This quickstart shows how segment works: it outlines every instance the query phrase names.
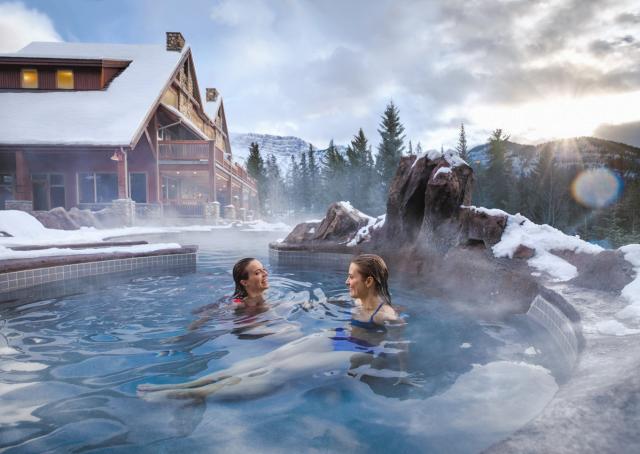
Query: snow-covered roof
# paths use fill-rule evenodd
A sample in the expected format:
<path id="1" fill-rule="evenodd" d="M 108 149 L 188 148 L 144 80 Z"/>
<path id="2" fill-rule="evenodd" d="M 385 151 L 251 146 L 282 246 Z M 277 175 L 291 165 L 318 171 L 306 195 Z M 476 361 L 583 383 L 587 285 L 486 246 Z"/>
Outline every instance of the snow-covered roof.
<path id="1" fill-rule="evenodd" d="M 185 46 L 181 52 L 167 51 L 163 45 L 94 44 L 54 42 L 33 42 L 12 56 L 19 57 L 46 58 L 108 59 L 132 61 L 128 67 L 110 83 L 107 89 L 87 91 L 58 91 L 42 92 L 12 91 L 0 92 L 0 144 L 16 144 L 105 145 L 126 146 L 131 145 L 144 120 L 170 80 L 178 64 L 190 47 Z"/>

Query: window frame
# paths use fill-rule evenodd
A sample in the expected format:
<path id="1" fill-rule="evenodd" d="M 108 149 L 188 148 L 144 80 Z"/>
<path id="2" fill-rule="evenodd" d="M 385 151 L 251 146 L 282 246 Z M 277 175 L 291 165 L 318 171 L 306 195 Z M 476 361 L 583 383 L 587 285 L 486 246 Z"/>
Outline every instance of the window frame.
<path id="1" fill-rule="evenodd" d="M 104 175 L 102 174 L 116 175 L 117 179 L 117 172 L 104 172 L 86 171 L 76 172 L 76 203 L 79 205 L 109 205 L 113 202 L 97 202 L 97 175 L 99 174 Z M 93 201 L 89 202 L 80 202 L 80 189 L 81 175 L 85 174 L 93 175 Z M 117 200 L 117 194 L 116 197 Z"/>

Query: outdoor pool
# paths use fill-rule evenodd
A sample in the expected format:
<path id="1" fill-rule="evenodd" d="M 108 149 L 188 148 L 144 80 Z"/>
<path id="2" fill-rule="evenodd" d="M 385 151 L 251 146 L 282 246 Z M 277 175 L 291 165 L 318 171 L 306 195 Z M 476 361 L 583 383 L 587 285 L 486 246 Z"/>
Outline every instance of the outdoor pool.
<path id="1" fill-rule="evenodd" d="M 502 439 L 538 414 L 553 396 L 565 371 L 552 342 L 523 315 L 499 322 L 480 319 L 410 288 L 400 288 L 392 277 L 390 284 L 394 304 L 400 307 L 407 325 L 378 339 L 374 363 L 358 366 L 358 374 L 348 373 L 352 365 L 328 369 L 318 366 L 308 375 L 281 382 L 270 392 L 257 398 L 233 400 L 143 399 L 135 391 L 139 384 L 181 383 L 227 368 L 242 359 L 259 356 L 312 333 L 332 334 L 336 328 L 346 327 L 352 305 L 344 284 L 346 270 L 270 267 L 269 310 L 258 314 L 236 314 L 230 304 L 215 305 L 234 291 L 230 268 L 238 258 L 249 255 L 268 263 L 267 244 L 283 234 L 214 232 L 148 237 L 153 240 L 200 244 L 197 271 L 189 274 L 135 277 L 113 280 L 64 297 L 0 303 L 0 450 L 4 452 L 238 452 L 477 452 Z M 208 305 L 209 309 L 197 315 L 191 312 Z M 314 352 L 304 359 L 314 365 Z"/>

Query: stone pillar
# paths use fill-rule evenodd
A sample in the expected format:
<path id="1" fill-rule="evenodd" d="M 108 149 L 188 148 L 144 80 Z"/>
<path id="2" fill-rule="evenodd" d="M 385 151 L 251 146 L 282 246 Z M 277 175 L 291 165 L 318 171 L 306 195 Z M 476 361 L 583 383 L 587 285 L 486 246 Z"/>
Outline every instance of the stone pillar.
<path id="1" fill-rule="evenodd" d="M 228 220 L 235 220 L 236 218 L 236 214 L 235 207 L 233 204 L 229 204 L 224 207 L 224 218 Z"/>
<path id="2" fill-rule="evenodd" d="M 118 156 L 117 165 L 118 191 L 118 199 L 126 199 L 129 197 L 128 190 L 128 183 L 127 176 L 128 172 L 127 165 L 127 156 L 125 152 L 121 150 L 116 152 L 117 158 Z"/>
<path id="3" fill-rule="evenodd" d="M 216 201 L 214 202 L 207 202 L 205 205 L 205 222 L 209 224 L 216 224 L 220 217 L 220 203 Z"/>
<path id="4" fill-rule="evenodd" d="M 232 176 L 230 175 L 228 176 L 227 187 L 227 196 L 228 204 L 232 204 L 233 203 L 232 184 Z"/>
<path id="5" fill-rule="evenodd" d="M 20 150 L 15 152 L 16 172 L 16 176 L 15 199 L 21 201 L 28 201 L 32 203 L 32 186 L 29 167 L 25 152 Z"/>
<path id="6" fill-rule="evenodd" d="M 135 223 L 135 202 L 130 199 L 117 199 L 112 202 L 112 207 L 114 214 L 122 219 L 125 226 L 133 226 Z"/>
<path id="7" fill-rule="evenodd" d="M 239 219 L 244 222 L 248 220 L 247 219 L 246 215 L 247 209 L 243 207 L 242 206 L 239 210 Z"/>

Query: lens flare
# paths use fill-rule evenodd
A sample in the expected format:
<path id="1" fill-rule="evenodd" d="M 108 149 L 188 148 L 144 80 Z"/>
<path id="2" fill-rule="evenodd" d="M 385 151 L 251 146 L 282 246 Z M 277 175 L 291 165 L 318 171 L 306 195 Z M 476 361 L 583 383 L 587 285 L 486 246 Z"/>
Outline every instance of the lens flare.
<path id="1" fill-rule="evenodd" d="M 615 202 L 619 197 L 622 191 L 623 183 L 620 177 L 608 168 L 596 168 L 582 171 L 573 181 L 571 187 L 571 191 L 574 199 L 583 205 L 590 208 L 600 208 L 605 207 Z"/>

